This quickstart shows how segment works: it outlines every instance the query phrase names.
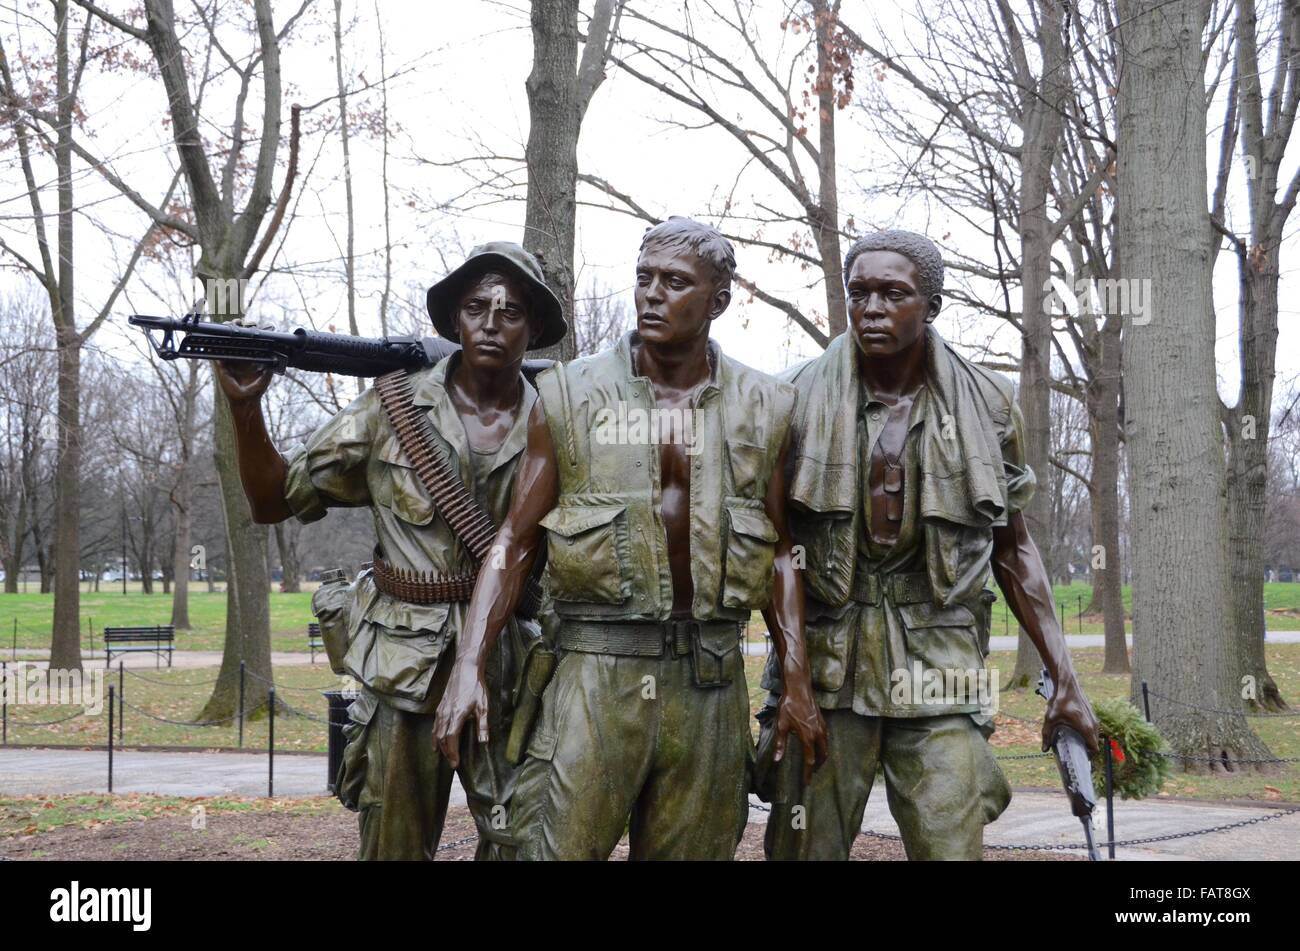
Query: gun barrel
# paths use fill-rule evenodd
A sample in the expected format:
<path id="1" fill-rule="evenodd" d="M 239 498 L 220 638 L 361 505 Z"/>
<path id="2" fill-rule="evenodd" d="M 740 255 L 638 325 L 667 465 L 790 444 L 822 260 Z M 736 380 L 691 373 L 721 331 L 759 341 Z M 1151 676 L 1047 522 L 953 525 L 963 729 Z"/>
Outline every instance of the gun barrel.
<path id="1" fill-rule="evenodd" d="M 298 328 L 288 333 L 230 324 L 201 321 L 197 316 L 183 318 L 131 315 L 127 323 L 142 329 L 158 358 L 169 361 L 182 358 L 255 363 L 269 366 L 279 374 L 288 368 L 371 378 L 396 369 L 414 370 L 434 364 L 461 349 L 457 344 L 438 338 L 395 337 L 370 338 Z M 551 365 L 551 360 L 527 360 L 521 369 L 529 380 Z M 159 341 L 152 332 L 162 333 Z"/>

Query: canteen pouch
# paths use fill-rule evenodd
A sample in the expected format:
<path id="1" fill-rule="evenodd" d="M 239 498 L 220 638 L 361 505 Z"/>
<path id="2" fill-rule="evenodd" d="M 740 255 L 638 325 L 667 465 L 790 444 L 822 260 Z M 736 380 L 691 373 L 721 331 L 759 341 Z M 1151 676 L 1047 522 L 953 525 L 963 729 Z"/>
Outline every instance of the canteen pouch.
<path id="1" fill-rule="evenodd" d="M 728 625 L 701 626 L 692 632 L 692 657 L 694 684 L 701 687 L 725 686 L 731 684 L 731 678 L 726 676 L 728 664 L 732 655 L 739 650 L 739 626 Z"/>
<path id="2" fill-rule="evenodd" d="M 347 581 L 346 574 L 342 569 L 331 569 L 323 574 L 321 585 L 313 595 L 311 603 L 312 610 L 320 626 L 321 637 L 331 669 L 336 674 L 343 674 L 345 670 L 343 663 L 349 644 L 349 608 L 354 585 Z"/>

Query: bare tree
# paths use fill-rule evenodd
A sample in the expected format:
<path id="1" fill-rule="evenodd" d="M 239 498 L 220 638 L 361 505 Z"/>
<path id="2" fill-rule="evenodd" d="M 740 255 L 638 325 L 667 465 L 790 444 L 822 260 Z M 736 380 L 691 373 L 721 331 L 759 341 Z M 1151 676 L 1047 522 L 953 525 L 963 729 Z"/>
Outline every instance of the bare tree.
<path id="1" fill-rule="evenodd" d="M 625 331 L 634 323 L 630 306 L 619 296 L 619 292 L 603 284 L 591 282 L 582 296 L 577 299 L 572 330 L 578 356 L 597 353 L 615 344 Z"/>
<path id="2" fill-rule="evenodd" d="M 54 549 L 63 554 L 53 565 L 55 595 L 50 661 L 51 668 L 79 668 L 81 664 L 79 604 L 80 498 L 82 443 L 80 372 L 83 348 L 107 316 L 133 270 L 156 219 L 151 220 L 144 238 L 140 239 L 97 315 L 79 329 L 75 315 L 73 225 L 74 215 L 73 154 L 85 158 L 74 137 L 80 90 L 89 57 L 92 21 L 88 17 L 79 31 L 75 56 L 69 45 L 73 30 L 68 0 L 52 0 L 55 44 L 55 91 L 52 106 L 46 100 L 48 88 L 18 89 L 6 49 L 0 40 L 0 95 L 5 119 L 13 128 L 31 211 L 37 257 L 4 243 L 0 247 L 36 277 L 49 295 L 58 362 L 58 440 L 54 482 L 55 512 Z M 48 147 L 54 158 L 57 212 L 55 241 L 49 239 L 41 187 L 36 176 L 34 146 Z M 165 208 L 177 183 L 174 176 L 159 205 Z M 40 544 L 37 549 L 42 565 L 47 563 Z"/>
<path id="3" fill-rule="evenodd" d="M 186 219 L 149 204 L 127 188 L 134 199 L 156 222 L 182 235 L 201 250 L 194 274 L 208 287 L 241 287 L 258 269 L 284 219 L 296 170 L 297 136 L 292 133 L 285 179 L 272 213 L 273 182 L 281 136 L 281 43 L 311 2 L 307 0 L 276 30 L 270 0 L 254 0 L 252 24 L 241 20 L 227 24 L 231 31 L 256 35 L 256 46 L 240 60 L 221 41 L 216 9 L 197 6 L 194 21 L 179 22 L 171 0 L 145 0 L 143 27 L 84 0 L 75 1 L 121 33 L 147 45 L 167 93 L 170 127 L 190 202 Z M 226 635 L 219 679 L 199 718 L 219 719 L 233 715 L 237 703 L 240 663 L 256 676 L 271 680 L 267 528 L 253 522 L 236 467 L 231 415 L 225 400 L 215 399 L 213 450 L 225 515 L 227 591 Z M 195 97 L 187 64 L 200 64 L 199 91 L 208 79 L 207 62 L 215 54 L 239 82 L 233 124 L 226 136 L 225 160 L 217 169 L 201 132 L 205 126 L 200 97 Z M 258 147 L 248 183 L 238 175 L 250 140 L 244 107 L 255 78 L 261 73 L 262 123 L 253 137 Z M 211 315 L 218 319 L 241 315 L 243 303 L 238 292 L 227 312 Z M 184 42 L 206 44 L 187 53 Z M 259 699 L 245 698 L 250 709 L 260 705 Z"/>
<path id="4" fill-rule="evenodd" d="M 1211 255 L 1212 238 L 1206 196 L 1206 102 L 1202 38 L 1210 24 L 1211 0 L 1194 0 L 1172 5 L 1159 0 L 1119 0 L 1118 175 L 1119 255 L 1124 274 L 1150 287 L 1147 323 L 1129 328 L 1124 338 L 1125 420 L 1132 500 L 1134 653 L 1132 691 L 1137 698 L 1141 680 L 1150 682 L 1152 718 L 1189 769 L 1236 770 L 1270 754 L 1240 714 L 1233 644 L 1222 635 L 1228 624 L 1224 456 L 1215 374 Z"/>
<path id="5" fill-rule="evenodd" d="M 1247 700 L 1251 707 L 1277 711 L 1288 708 L 1266 663 L 1264 606 L 1265 518 L 1269 458 L 1267 425 L 1271 418 L 1278 331 L 1280 256 L 1285 227 L 1300 195 L 1300 170 L 1284 181 L 1281 168 L 1300 104 L 1300 8 L 1293 1 L 1267 5 L 1264 24 L 1259 22 L 1255 0 L 1237 0 L 1233 79 L 1223 136 L 1214 224 L 1236 254 L 1238 274 L 1238 360 L 1240 383 L 1234 406 L 1221 401 L 1220 412 L 1228 449 L 1227 486 L 1231 612 L 1231 628 L 1236 640 L 1240 677 L 1255 685 Z M 1248 201 L 1249 233 L 1243 238 L 1227 228 L 1221 196 L 1238 128 Z M 1273 81 L 1266 94 L 1261 80 L 1261 59 L 1268 55 L 1270 45 L 1275 59 Z"/>
<path id="6" fill-rule="evenodd" d="M 595 91 L 604 80 L 606 65 L 626 0 L 596 0 L 579 62 L 578 57 L 579 0 L 557 0 L 531 3 L 533 65 L 526 84 L 530 122 L 526 148 L 527 184 L 524 247 L 539 256 L 548 285 L 557 293 L 566 315 L 574 315 L 574 257 L 576 230 L 577 147 L 582 123 Z M 566 360 L 577 354 L 572 332 L 547 354 Z"/>
<path id="7" fill-rule="evenodd" d="M 5 570 L 4 592 L 15 593 L 28 550 L 28 541 L 34 530 L 38 533 L 41 510 L 40 486 L 45 482 L 54 441 L 49 437 L 54 427 L 53 407 L 56 375 L 53 341 L 48 322 L 49 303 L 44 291 L 28 283 L 0 299 L 0 333 L 5 341 L 0 356 L 0 565 Z"/>
<path id="8" fill-rule="evenodd" d="M 992 249 L 998 261 L 994 267 L 957 256 L 953 270 L 1002 282 L 1006 300 L 1002 307 L 985 308 L 1010 321 L 1021 334 L 1018 398 L 1026 426 L 1025 459 L 1040 478 L 1047 478 L 1050 455 L 1052 322 L 1046 298 L 1052 272 L 1052 248 L 1098 186 L 1106 168 L 1096 167 L 1074 194 L 1064 195 L 1052 176 L 1072 96 L 1070 80 L 1074 22 L 1066 16 L 1066 6 L 1049 0 L 1037 0 L 1018 11 L 1006 0 L 988 4 L 972 0 L 949 0 L 917 9 L 925 37 L 923 44 L 903 49 L 891 41 L 873 42 L 853 33 L 855 41 L 939 115 L 929 125 L 890 102 L 874 112 L 876 123 L 904 146 L 907 179 L 924 175 L 927 161 L 942 168 L 943 183 L 930 186 L 943 203 L 967 216 L 977 207 L 992 215 Z M 1021 629 L 1016 664 L 1007 681 L 1011 687 L 1025 687 L 1042 667 L 1037 651 Z M 1031 534 L 1044 549 L 1050 550 L 1049 493 L 1039 492 L 1024 512 Z M 1008 280 L 1019 284 L 1019 309 L 1012 308 Z M 946 141 L 939 136 L 949 125 L 961 133 Z M 1007 231 L 1016 237 L 1013 249 Z"/>
<path id="9" fill-rule="evenodd" d="M 717 206 L 694 212 L 715 222 L 730 240 L 767 252 L 773 259 L 815 271 L 825 299 L 825 313 L 805 312 L 798 302 L 776 294 L 753 274 L 739 273 L 736 282 L 756 298 L 780 311 L 823 348 L 846 327 L 840 238 L 854 229 L 851 219 L 841 227 L 837 181 L 835 117 L 852 100 L 854 54 L 861 46 L 841 20 L 840 1 L 806 0 L 790 5 L 779 26 L 780 42 L 768 43 L 762 25 L 764 11 L 754 2 L 705 3 L 683 4 L 679 17 L 631 7 L 625 12 L 631 26 L 621 33 L 614 63 L 668 101 L 704 118 L 703 126 L 669 118 L 664 124 L 686 130 L 718 128 L 736 142 L 739 171 Z M 661 217 L 646 207 L 644 201 L 598 175 L 582 174 L 579 179 L 606 196 L 602 207 L 654 223 Z M 743 201 L 740 185 L 750 166 L 757 166 L 791 205 L 775 209 L 763 200 Z M 791 40 L 794 50 L 786 55 L 785 40 Z"/>

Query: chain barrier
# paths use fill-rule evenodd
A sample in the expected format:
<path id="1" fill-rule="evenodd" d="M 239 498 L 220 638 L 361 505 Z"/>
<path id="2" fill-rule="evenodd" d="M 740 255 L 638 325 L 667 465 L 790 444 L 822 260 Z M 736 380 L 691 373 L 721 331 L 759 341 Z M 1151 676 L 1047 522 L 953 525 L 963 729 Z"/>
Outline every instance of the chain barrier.
<path id="1" fill-rule="evenodd" d="M 68 716 L 52 720 L 37 721 L 33 721 L 10 718 L 9 723 L 18 726 L 29 726 L 36 727 L 53 725 L 67 722 L 81 716 L 92 716 L 83 709 Z"/>
<path id="2" fill-rule="evenodd" d="M 125 674 L 152 684 L 168 687 L 189 687 L 208 686 L 216 684 L 219 678 L 194 682 L 179 683 L 147 677 L 123 666 L 121 669 Z"/>
<path id="3" fill-rule="evenodd" d="M 1244 758 L 1228 759 L 1209 757 L 1198 757 L 1168 752 L 1152 751 L 1155 755 L 1171 759 L 1175 759 L 1187 762 L 1195 762 L 1224 765 L 1231 765 L 1235 763 L 1248 764 L 1281 764 L 1300 763 L 1300 757 L 1284 758 Z"/>
<path id="4" fill-rule="evenodd" d="M 1107 848 L 1112 844 L 1117 847 L 1139 845 L 1194 837 L 1237 829 L 1293 815 L 1300 814 L 1300 807 L 1206 828 L 1124 840 L 1108 841 L 1097 841 L 1096 846 L 1099 850 Z M 993 851 L 1062 851 L 1083 850 L 1087 848 L 1086 844 L 1041 843 L 1037 844 L 985 844 L 983 848 Z M 862 829 L 861 834 L 884 840 L 902 841 L 901 835 Z M 770 814 L 772 810 L 768 805 L 761 803 L 752 803 L 751 808 Z"/>
<path id="5" fill-rule="evenodd" d="M 288 690 L 304 692 L 319 692 L 327 689 L 341 687 L 340 681 L 335 681 L 330 683 L 317 686 L 298 687 L 279 685 L 272 680 L 263 677 L 251 670 L 245 669 L 246 676 L 270 686 L 274 686 L 278 692 L 281 690 Z"/>
<path id="6" fill-rule="evenodd" d="M 1027 760 L 1053 756 L 1052 752 L 1039 752 L 1037 753 L 1006 755 L 995 755 L 995 760 Z"/>
<path id="7" fill-rule="evenodd" d="M 478 840 L 477 834 L 473 834 L 447 843 L 440 844 L 435 851 L 439 852 L 448 851 Z"/>
<path id="8" fill-rule="evenodd" d="M 1139 845 L 1194 837 L 1227 831 L 1297 814 L 1300 809 L 1291 809 L 1252 818 L 1201 829 L 1123 840 L 1095 842 L 1099 850 L 1106 849 L 1113 845 L 1117 847 Z M 1087 844 L 1038 843 L 1034 844 L 985 844 L 984 849 L 994 851 L 1062 851 L 1087 850 Z M 861 834 L 880 839 L 902 841 L 902 836 L 869 830 L 861 830 Z"/>
<path id="9" fill-rule="evenodd" d="M 174 720 L 153 714 L 122 699 L 120 702 L 127 708 L 149 719 L 174 725 L 195 726 L 212 726 L 228 724 L 240 718 L 238 712 L 227 717 L 204 721 L 188 721 Z M 246 711 L 245 715 L 250 715 L 267 706 L 267 701 L 264 701 Z"/>

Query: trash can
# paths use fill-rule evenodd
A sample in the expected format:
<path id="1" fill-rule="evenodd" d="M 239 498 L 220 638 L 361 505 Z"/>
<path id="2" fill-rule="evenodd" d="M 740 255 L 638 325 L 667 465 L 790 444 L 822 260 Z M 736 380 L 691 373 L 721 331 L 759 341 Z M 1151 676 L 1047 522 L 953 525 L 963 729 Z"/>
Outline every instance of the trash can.
<path id="1" fill-rule="evenodd" d="M 335 784 L 343 759 L 344 748 L 346 744 L 343 728 L 348 721 L 348 708 L 356 696 L 355 692 L 339 690 L 323 691 L 328 703 L 328 722 L 327 791 L 335 793 Z"/>

